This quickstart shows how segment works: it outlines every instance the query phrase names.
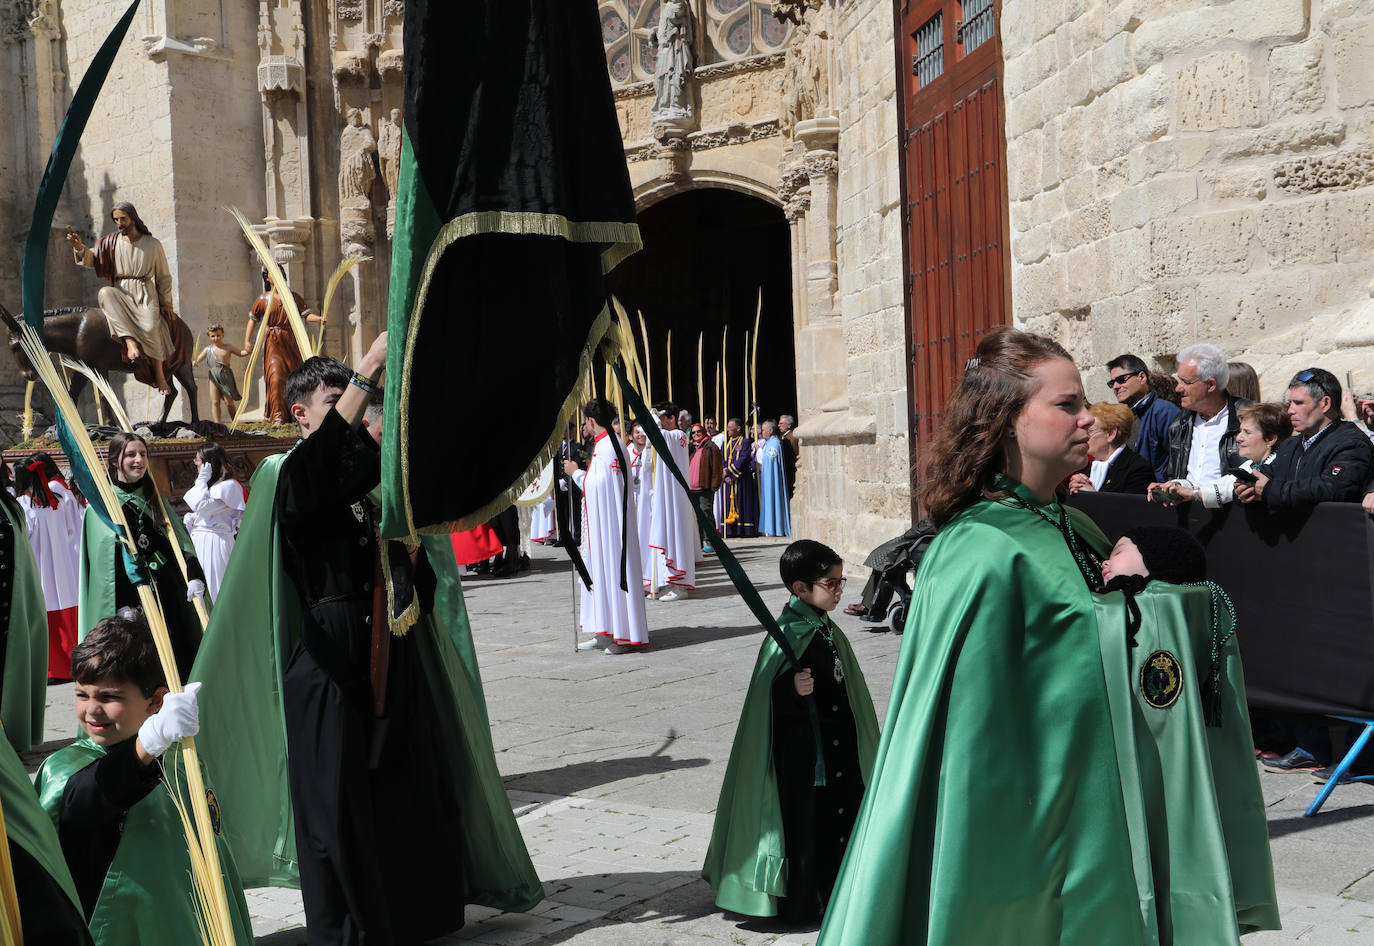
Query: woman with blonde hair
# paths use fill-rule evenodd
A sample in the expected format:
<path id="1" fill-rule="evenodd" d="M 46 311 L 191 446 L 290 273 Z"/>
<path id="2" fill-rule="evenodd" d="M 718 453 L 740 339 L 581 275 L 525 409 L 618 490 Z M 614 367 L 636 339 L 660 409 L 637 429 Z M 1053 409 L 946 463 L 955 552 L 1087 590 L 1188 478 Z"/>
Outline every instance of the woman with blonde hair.
<path id="1" fill-rule="evenodd" d="M 1144 495 L 1154 479 L 1154 470 L 1146 460 L 1128 445 L 1136 420 L 1133 410 L 1124 404 L 1102 401 L 1089 407 L 1095 421 L 1089 429 L 1089 449 L 1092 460 L 1089 472 L 1073 474 L 1067 486 L 1072 494 L 1082 491 L 1111 492 Z"/>
<path id="2" fill-rule="evenodd" d="M 1215 824 L 1196 839 L 1178 836 L 1147 805 L 1143 776 L 1149 755 L 1138 751 L 1128 671 L 1123 627 L 1115 621 L 1099 630 L 1096 599 L 1108 542 L 1085 514 L 1061 504 L 1063 480 L 1086 463 L 1093 420 L 1077 369 L 1064 348 L 1047 338 L 1003 327 L 985 335 L 948 405 L 927 460 L 922 500 L 938 531 L 920 565 L 877 756 L 817 946 L 963 946 L 975 943 L 1141 946 L 1166 942 L 1211 942 L 1214 929 L 1253 929 L 1231 898 L 1208 889 L 1181 914 L 1168 872 L 1150 867 L 1156 829 L 1187 856 L 1226 854 Z M 1192 771 L 1163 775 L 1185 791 L 1210 792 Z"/>

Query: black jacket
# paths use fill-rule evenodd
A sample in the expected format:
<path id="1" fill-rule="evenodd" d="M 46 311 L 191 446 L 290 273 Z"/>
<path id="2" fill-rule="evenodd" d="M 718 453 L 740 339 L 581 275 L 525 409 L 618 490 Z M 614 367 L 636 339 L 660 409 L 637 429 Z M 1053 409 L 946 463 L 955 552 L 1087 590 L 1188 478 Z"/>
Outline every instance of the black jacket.
<path id="1" fill-rule="evenodd" d="M 1145 495 L 1149 485 L 1155 481 L 1155 473 L 1150 463 L 1130 447 L 1123 447 L 1121 451 L 1108 467 L 1099 492 Z"/>
<path id="2" fill-rule="evenodd" d="M 1170 424 L 1168 432 L 1168 479 L 1185 479 L 1187 475 L 1193 436 L 1194 422 L 1198 412 L 1185 410 Z M 1239 465 L 1242 460 L 1238 452 L 1235 441 L 1240 425 L 1238 410 L 1251 404 L 1251 400 L 1234 396 L 1228 393 L 1226 409 L 1228 413 L 1226 430 L 1219 444 L 1221 474 L 1223 474 Z"/>
<path id="3" fill-rule="evenodd" d="M 1366 435 L 1353 423 L 1338 420 L 1323 431 L 1310 448 L 1303 450 L 1303 436 L 1295 435 L 1280 445 L 1270 469 L 1270 480 L 1262 494 L 1262 501 L 1270 507 L 1301 506 L 1325 501 L 1360 502 L 1374 462 L 1374 448 Z"/>

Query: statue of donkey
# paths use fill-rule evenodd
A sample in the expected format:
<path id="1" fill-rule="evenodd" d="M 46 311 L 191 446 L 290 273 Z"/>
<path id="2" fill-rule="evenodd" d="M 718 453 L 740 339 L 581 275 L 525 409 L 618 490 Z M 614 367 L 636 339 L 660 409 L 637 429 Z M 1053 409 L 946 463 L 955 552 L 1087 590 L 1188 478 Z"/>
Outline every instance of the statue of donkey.
<path id="1" fill-rule="evenodd" d="M 44 340 L 49 351 L 55 355 L 66 355 L 83 362 L 104 378 L 114 372 L 131 373 L 134 366 L 123 359 L 123 346 L 111 337 L 103 311 L 95 307 L 72 307 L 47 310 L 44 314 Z M 178 342 L 189 355 L 171 376 L 172 391 L 164 397 L 160 420 L 165 422 L 177 395 L 177 383 L 186 392 L 192 423 L 199 422 L 196 384 L 192 367 L 193 339 L 187 325 L 178 318 L 175 329 L 182 337 Z M 0 319 L 10 332 L 9 344 L 21 374 L 28 381 L 37 380 L 37 374 L 21 347 L 19 322 L 9 310 L 0 304 Z M 78 372 L 72 372 L 69 393 L 74 403 L 88 384 L 86 377 Z"/>

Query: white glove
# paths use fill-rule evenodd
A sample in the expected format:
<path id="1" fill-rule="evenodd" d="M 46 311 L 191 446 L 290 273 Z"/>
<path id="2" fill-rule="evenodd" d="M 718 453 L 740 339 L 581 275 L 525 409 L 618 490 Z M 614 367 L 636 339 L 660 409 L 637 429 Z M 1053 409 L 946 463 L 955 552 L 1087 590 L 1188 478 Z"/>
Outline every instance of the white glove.
<path id="1" fill-rule="evenodd" d="M 187 584 L 187 592 L 186 601 L 191 602 L 198 596 L 203 596 L 206 591 L 206 585 L 201 579 L 190 579 Z"/>
<path id="2" fill-rule="evenodd" d="M 200 485 L 204 486 L 208 485 L 213 471 L 212 463 L 206 462 L 200 466 L 196 482 Z"/>
<path id="3" fill-rule="evenodd" d="M 157 757 L 167 750 L 173 742 L 197 734 L 199 730 L 197 694 L 202 685 L 201 681 L 188 684 L 184 692 L 175 694 L 169 693 L 164 697 L 161 709 L 146 720 L 139 729 L 138 738 L 147 754 Z"/>

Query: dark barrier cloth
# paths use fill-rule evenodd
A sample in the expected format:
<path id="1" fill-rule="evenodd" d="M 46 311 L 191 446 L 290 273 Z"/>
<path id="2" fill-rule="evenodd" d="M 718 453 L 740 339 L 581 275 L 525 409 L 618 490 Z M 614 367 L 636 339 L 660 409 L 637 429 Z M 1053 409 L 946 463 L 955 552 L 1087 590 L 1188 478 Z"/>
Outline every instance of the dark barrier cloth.
<path id="1" fill-rule="evenodd" d="M 1371 554 L 1374 520 L 1356 503 L 1322 503 L 1309 509 L 1274 510 L 1240 503 L 1209 510 L 1197 501 L 1169 509 L 1132 495 L 1079 493 L 1068 501 L 1091 516 L 1113 542 L 1136 525 L 1178 525 L 1195 535 L 1207 551 L 1208 577 L 1223 587 L 1234 601 L 1249 702 L 1252 707 L 1308 714 L 1374 717 L 1374 574 Z"/>

